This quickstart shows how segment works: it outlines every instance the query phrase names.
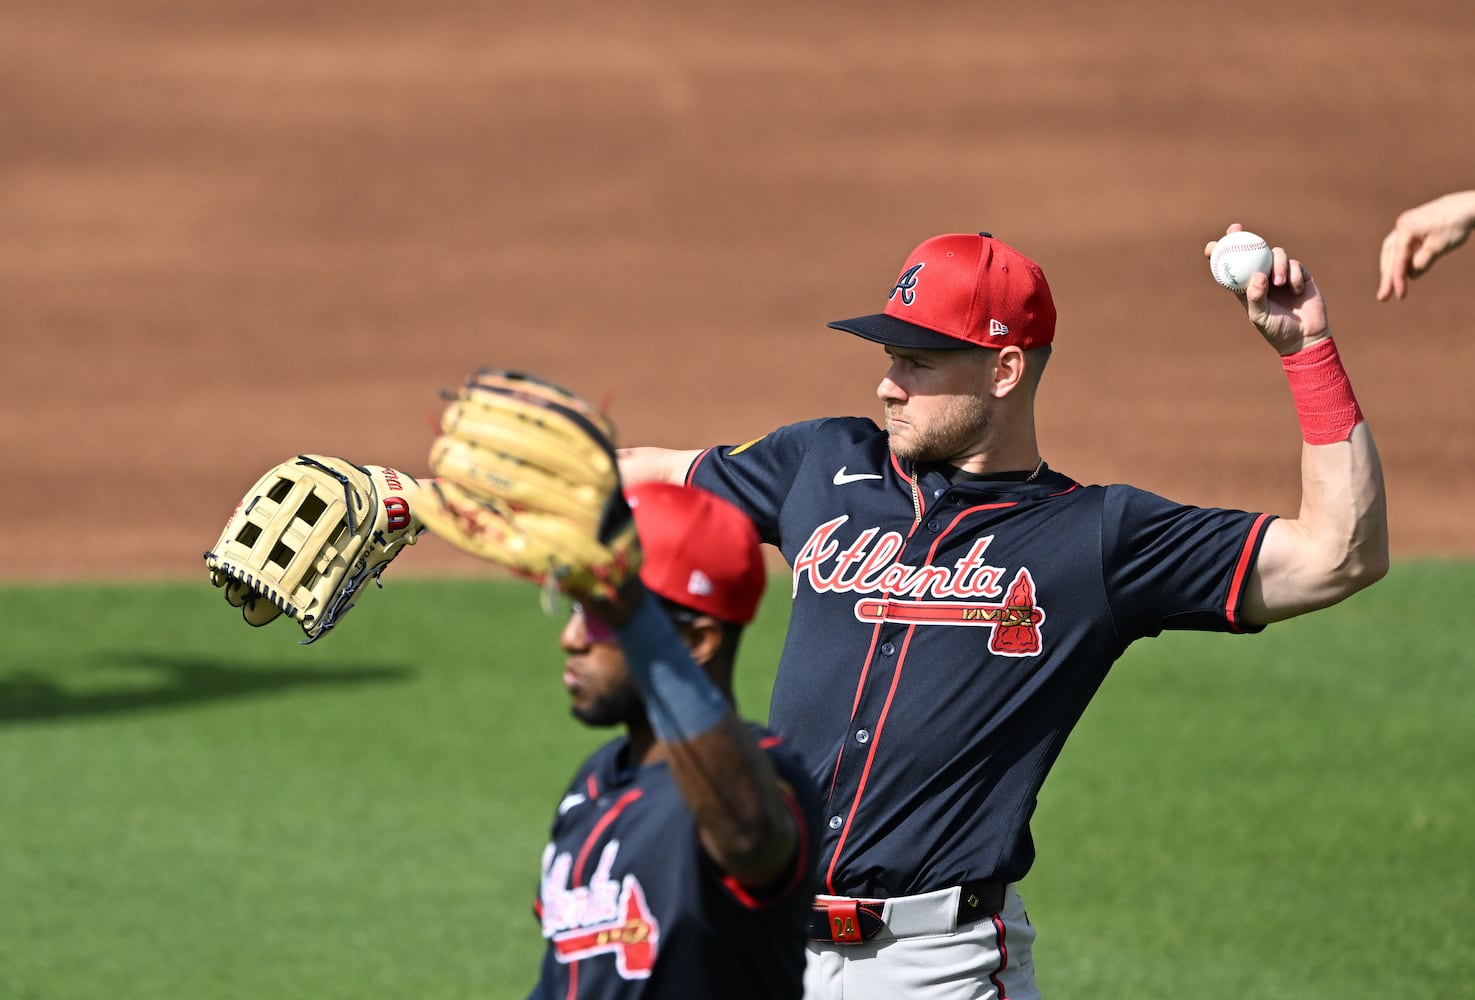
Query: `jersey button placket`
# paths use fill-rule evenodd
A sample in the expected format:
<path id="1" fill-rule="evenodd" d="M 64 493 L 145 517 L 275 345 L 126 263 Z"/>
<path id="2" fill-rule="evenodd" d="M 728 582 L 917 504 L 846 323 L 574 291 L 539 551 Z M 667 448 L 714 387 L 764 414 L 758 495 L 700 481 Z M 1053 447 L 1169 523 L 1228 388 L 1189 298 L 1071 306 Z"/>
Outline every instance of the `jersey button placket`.
<path id="1" fill-rule="evenodd" d="M 829 817 L 827 824 L 831 834 L 829 851 L 834 851 L 841 846 L 834 834 L 846 827 L 846 816 L 853 810 L 859 808 L 860 781 L 867 768 L 877 735 L 872 725 L 884 705 L 885 696 L 891 685 L 891 671 L 895 669 L 901 641 L 906 631 L 905 627 L 888 624 L 884 628 L 882 641 L 875 647 L 872 661 L 873 669 L 860 696 L 848 743 L 854 752 L 840 754 L 832 787 L 831 808 L 838 807 L 846 811 Z M 827 852 L 824 867 L 837 859 Z M 864 829 L 867 820 L 858 819 Z"/>

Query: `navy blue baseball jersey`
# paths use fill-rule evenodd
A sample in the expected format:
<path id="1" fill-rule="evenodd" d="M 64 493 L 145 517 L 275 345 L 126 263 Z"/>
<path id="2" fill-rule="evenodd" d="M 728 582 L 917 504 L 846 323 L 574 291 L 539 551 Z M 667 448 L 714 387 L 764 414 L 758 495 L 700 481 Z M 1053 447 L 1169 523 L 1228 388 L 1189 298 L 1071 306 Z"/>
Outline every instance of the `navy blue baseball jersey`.
<path id="1" fill-rule="evenodd" d="M 596 751 L 580 769 L 560 804 L 543 858 L 540 894 L 535 906 L 548 946 L 531 1000 L 606 1000 L 799 998 L 802 994 L 806 923 L 815 887 L 815 835 L 818 803 L 801 765 L 773 736 L 759 732 L 760 743 L 775 767 L 798 825 L 799 845 L 792 874 L 782 885 L 760 895 L 747 890 L 716 866 L 701 845 L 695 823 L 665 763 L 630 767 L 627 738 L 619 738 Z"/>
<path id="2" fill-rule="evenodd" d="M 1029 824 L 1043 780 L 1111 665 L 1134 640 L 1170 629 L 1246 632 L 1238 613 L 1269 515 L 1184 506 L 1129 486 L 1084 486 L 1061 474 L 976 476 L 945 465 L 913 467 L 890 454 L 886 432 L 864 418 L 835 418 L 789 425 L 744 446 L 707 449 L 692 463 L 687 480 L 731 500 L 751 516 L 764 540 L 779 547 L 792 569 L 792 617 L 773 692 L 770 725 L 803 760 L 824 794 L 819 864 L 822 892 L 871 898 L 913 894 L 976 880 L 1017 881 L 1035 859 Z"/>

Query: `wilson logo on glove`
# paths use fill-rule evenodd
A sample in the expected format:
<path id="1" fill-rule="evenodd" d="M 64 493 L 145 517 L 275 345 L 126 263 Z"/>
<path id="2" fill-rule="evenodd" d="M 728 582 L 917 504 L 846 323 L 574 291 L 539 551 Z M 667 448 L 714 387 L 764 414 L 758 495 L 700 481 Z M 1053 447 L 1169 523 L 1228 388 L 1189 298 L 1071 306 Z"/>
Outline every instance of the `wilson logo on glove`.
<path id="1" fill-rule="evenodd" d="M 353 606 L 365 581 L 378 579 L 390 562 L 424 530 L 410 501 L 420 486 L 413 478 L 382 466 L 359 466 L 340 458 L 317 455 L 300 455 L 271 469 L 251 488 L 231 516 L 214 548 L 203 555 L 213 586 L 224 588 L 226 600 L 253 626 L 261 626 L 284 614 L 298 621 L 309 643 L 323 636 Z"/>

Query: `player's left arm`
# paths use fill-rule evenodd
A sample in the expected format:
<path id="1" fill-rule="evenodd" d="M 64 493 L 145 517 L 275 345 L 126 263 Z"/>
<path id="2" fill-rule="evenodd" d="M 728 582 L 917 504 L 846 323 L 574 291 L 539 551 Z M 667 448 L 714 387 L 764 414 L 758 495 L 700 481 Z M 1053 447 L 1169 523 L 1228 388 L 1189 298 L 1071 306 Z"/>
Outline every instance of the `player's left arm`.
<path id="1" fill-rule="evenodd" d="M 1308 269 L 1276 246 L 1272 273 L 1253 275 L 1242 296 L 1251 322 L 1282 358 L 1303 432 L 1301 463 L 1302 494 L 1298 516 L 1271 521 L 1247 584 L 1242 616 L 1248 624 L 1263 625 L 1333 605 L 1384 577 L 1389 566 L 1387 516 L 1382 469 L 1372 435 L 1361 413 L 1331 337 L 1324 299 Z"/>
<path id="2" fill-rule="evenodd" d="M 692 659 L 679 635 L 637 578 L 624 585 L 612 601 L 585 602 L 586 610 L 614 626 L 632 676 L 644 700 L 652 731 L 666 746 L 668 768 L 696 822 L 702 845 L 718 866 L 745 888 L 763 891 L 796 880 L 807 860 L 799 857 L 803 822 L 794 795 L 785 787 L 752 730 L 738 716 L 700 666 Z"/>
<path id="3" fill-rule="evenodd" d="M 644 446 L 617 449 L 618 462 L 621 478 L 627 484 L 654 481 L 679 485 L 683 484 L 693 461 L 701 454 L 701 449 L 681 450 Z"/>

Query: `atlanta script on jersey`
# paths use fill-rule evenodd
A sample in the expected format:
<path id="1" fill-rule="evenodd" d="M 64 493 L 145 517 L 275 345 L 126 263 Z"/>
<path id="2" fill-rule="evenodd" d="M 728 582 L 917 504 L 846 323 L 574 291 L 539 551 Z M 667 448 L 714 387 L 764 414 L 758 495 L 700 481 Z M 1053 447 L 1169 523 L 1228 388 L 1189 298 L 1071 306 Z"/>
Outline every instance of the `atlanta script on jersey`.
<path id="1" fill-rule="evenodd" d="M 535 909 L 548 945 L 539 982 L 531 997 L 563 1000 L 615 1000 L 619 998 L 800 998 L 802 991 L 806 921 L 813 893 L 814 839 L 817 804 L 800 764 L 771 737 L 762 734 L 761 744 L 784 782 L 799 825 L 801 846 L 789 881 L 760 896 L 747 891 L 717 868 L 702 848 L 691 816 L 664 763 L 631 769 L 625 762 L 628 745 L 624 737 L 606 745 L 584 763 L 561 802 L 543 858 L 541 885 Z"/>
<path id="2" fill-rule="evenodd" d="M 973 476 L 947 466 L 906 467 L 889 453 L 887 434 L 868 419 L 836 418 L 789 425 L 745 446 L 710 448 L 695 459 L 686 479 L 738 504 L 792 566 L 794 602 L 769 720 L 830 796 L 822 808 L 821 892 L 875 898 L 924 892 L 979 879 L 1012 882 L 1024 877 L 1035 856 L 1028 823 L 1043 779 L 1111 665 L 1132 641 L 1171 629 L 1256 632 L 1238 620 L 1244 585 L 1262 541 L 1269 515 L 1187 507 L 1130 486 L 1083 486 L 1060 474 Z"/>

